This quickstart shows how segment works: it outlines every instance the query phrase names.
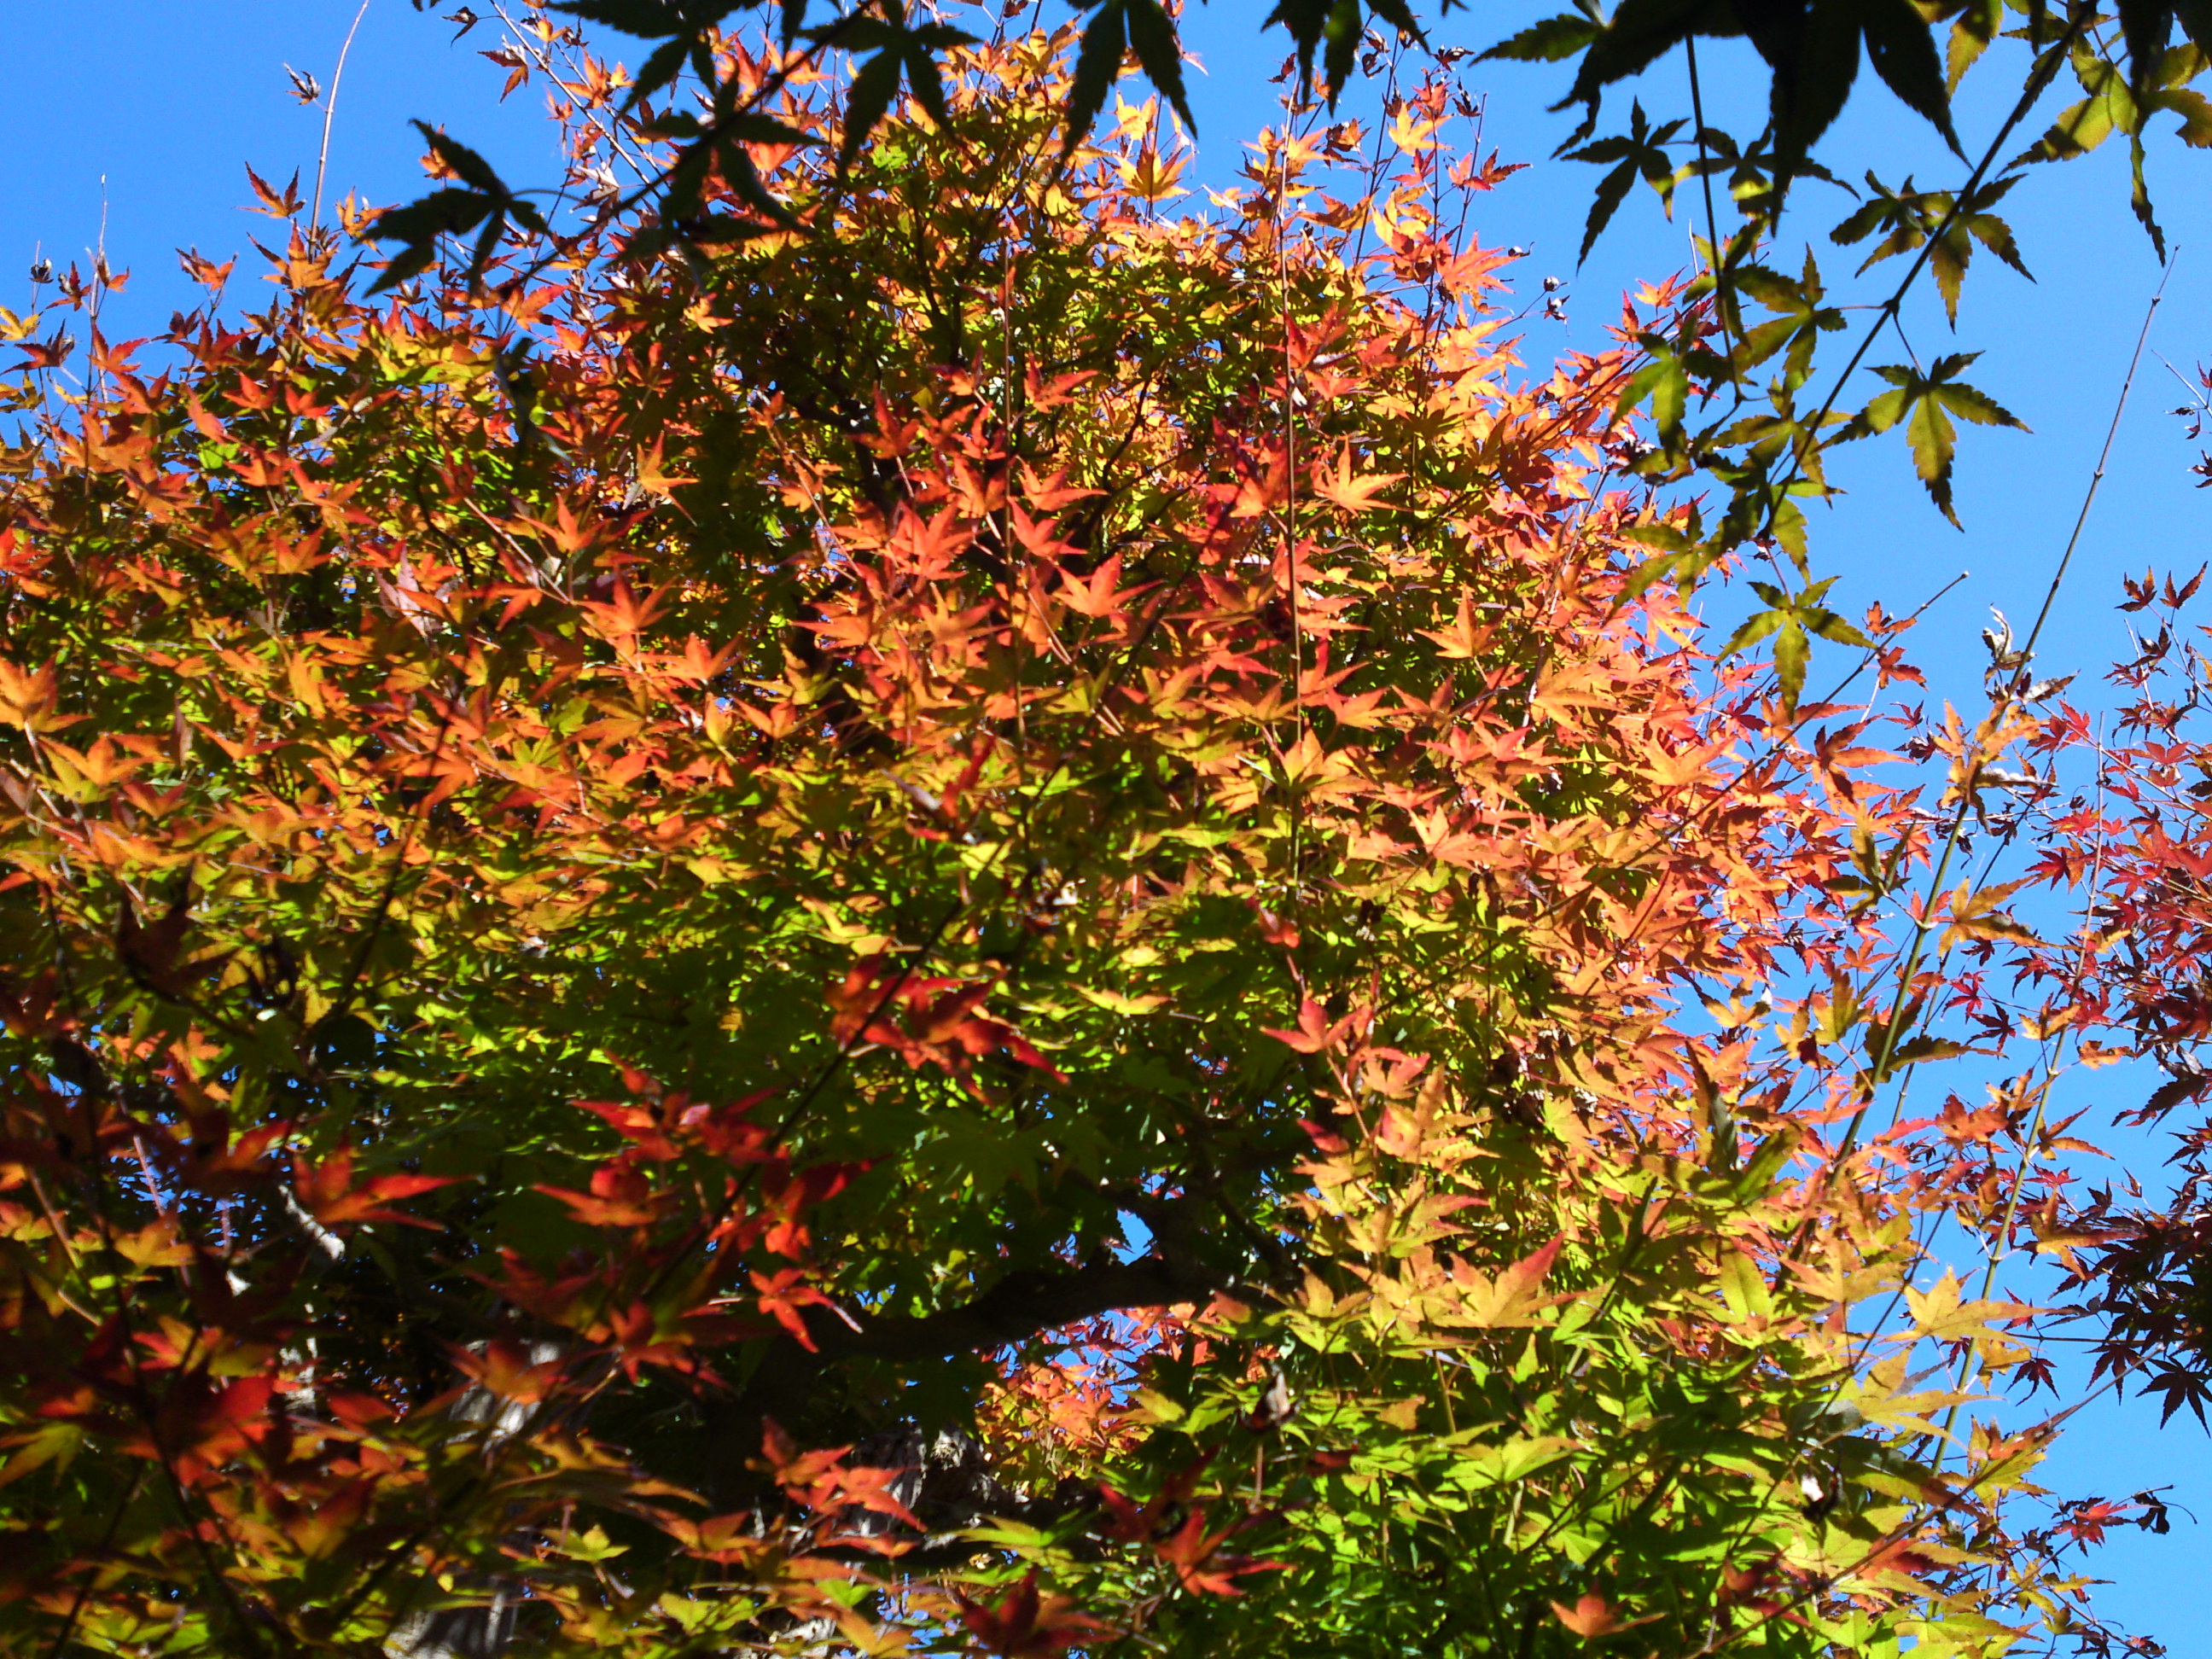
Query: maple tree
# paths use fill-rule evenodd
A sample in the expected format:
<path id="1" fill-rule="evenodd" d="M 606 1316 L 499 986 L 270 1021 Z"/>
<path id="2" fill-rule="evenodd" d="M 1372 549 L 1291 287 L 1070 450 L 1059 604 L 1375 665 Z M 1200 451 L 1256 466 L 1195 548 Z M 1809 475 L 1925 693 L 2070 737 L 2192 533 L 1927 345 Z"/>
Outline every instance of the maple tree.
<path id="1" fill-rule="evenodd" d="M 0 879 L 9 1069 L 0 1150 L 0 1641 L 21 1654 L 984 1651 L 1995 1653 L 2025 1639 L 2107 1646 L 2071 1557 L 2120 1510 L 2048 1508 L 2029 1479 L 2056 1424 L 2010 1426 L 1972 1402 L 2047 1373 L 2031 1308 L 1930 1267 L 1935 1219 L 2078 1256 L 2033 1079 L 1984 1109 L 1905 1117 L 1899 1079 L 1955 1048 L 1928 1025 L 1940 989 L 1972 1015 L 1996 954 L 2055 985 L 2038 1035 L 2095 1006 L 2087 947 L 2036 941 L 1992 887 L 1953 886 L 1952 846 L 2013 753 L 2070 742 L 2068 715 L 2007 662 L 1983 722 L 1921 728 L 1803 688 L 1812 638 L 1853 651 L 1876 688 L 1913 683 L 1891 616 L 1846 622 L 1809 585 L 1720 642 L 1688 608 L 1690 514 L 1640 478 L 1632 405 L 1654 329 L 1714 327 L 1711 291 L 1644 291 L 1611 351 L 1527 374 L 1494 299 L 1510 259 L 1466 228 L 1501 165 L 1449 150 L 1454 88 L 1440 74 L 1406 92 L 1378 148 L 1298 104 L 1209 217 L 1174 210 L 1188 157 L 1148 101 L 1066 149 L 1083 40 L 1076 29 L 947 46 L 939 95 L 837 77 L 788 43 L 714 36 L 710 78 L 775 113 L 699 172 L 688 227 L 599 185 L 609 157 L 672 167 L 690 137 L 580 53 L 560 64 L 572 181 L 595 218 L 548 255 L 526 214 L 456 211 L 380 274 L 257 180 L 284 238 L 261 313 L 204 306 L 155 343 L 89 340 L 90 384 L 58 385 L 40 317 L 0 319 L 27 355 L 9 395 L 28 422 L 0 529 Z M 1948 759 L 1938 811 L 1878 767 L 1909 736 Z M 1884 908 L 1934 866 L 1903 941 Z M 466 194 L 470 154 L 426 134 Z"/>

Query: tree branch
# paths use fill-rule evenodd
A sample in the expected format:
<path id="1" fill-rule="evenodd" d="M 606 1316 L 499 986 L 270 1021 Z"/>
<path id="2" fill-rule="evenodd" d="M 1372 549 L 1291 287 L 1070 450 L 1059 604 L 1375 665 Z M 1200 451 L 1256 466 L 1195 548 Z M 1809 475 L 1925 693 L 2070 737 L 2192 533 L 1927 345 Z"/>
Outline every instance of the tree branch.
<path id="1" fill-rule="evenodd" d="M 1178 1248 L 1192 1226 L 1154 1227 L 1155 1251 L 1133 1261 L 1097 1259 L 1080 1266 L 1013 1271 L 967 1302 L 919 1316 L 890 1316 L 816 1307 L 803 1314 L 812 1352 L 791 1335 L 778 1335 L 741 1391 L 701 1403 L 708 1445 L 708 1486 L 720 1495 L 737 1497 L 751 1480 L 747 1468 L 758 1453 L 764 1420 L 789 1421 L 821 1399 L 823 1374 L 839 1365 L 864 1359 L 913 1366 L 1008 1346 L 1106 1313 L 1203 1301 L 1216 1292 L 1238 1289 L 1242 1275 L 1232 1267 L 1199 1259 Z M 1172 1222 L 1198 1224 L 1201 1208 L 1218 1223 L 1218 1206 L 1192 1198 L 1174 1203 Z"/>
<path id="2" fill-rule="evenodd" d="M 1232 1275 L 1157 1253 L 1131 1262 L 1105 1261 L 1060 1271 L 1033 1270 L 1011 1273 L 970 1302 L 924 1316 L 890 1318 L 854 1315 L 856 1329 L 827 1310 L 811 1310 L 806 1322 L 823 1364 L 860 1357 L 912 1363 L 1003 1346 L 1108 1312 L 1198 1301 L 1228 1285 Z"/>

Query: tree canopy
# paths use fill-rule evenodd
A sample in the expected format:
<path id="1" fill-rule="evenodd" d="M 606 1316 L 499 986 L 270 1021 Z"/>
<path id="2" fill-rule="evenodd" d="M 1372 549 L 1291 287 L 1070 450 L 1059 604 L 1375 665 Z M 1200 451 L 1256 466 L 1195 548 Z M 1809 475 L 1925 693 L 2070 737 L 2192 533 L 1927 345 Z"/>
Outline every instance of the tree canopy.
<path id="1" fill-rule="evenodd" d="M 90 385 L 59 392 L 29 317 L 10 401 L 32 428 L 0 502 L 0 998 L 11 1063 L 0 1109 L 0 1644 L 9 1654 L 886 1653 L 1995 1654 L 2021 1644 L 2104 1645 L 2074 1553 L 2126 1510 L 2050 1504 L 2032 1474 L 2052 1432 L 1974 1403 L 2050 1377 L 2040 1315 L 1995 1285 L 2015 1247 L 2042 1249 L 2126 1307 L 2107 1364 L 2193 1372 L 2196 1325 L 2097 1252 L 2184 1248 L 2174 1231 L 2071 1206 L 2047 1091 L 2069 1042 L 2154 1050 L 2201 1096 L 2195 992 L 2172 989 L 2200 928 L 2202 814 L 2164 740 L 2182 715 L 2147 690 L 2129 771 L 2137 805 L 2045 813 L 2045 884 L 2087 890 L 2079 937 L 2043 940 L 1954 858 L 1966 824 L 2011 838 L 2083 723 L 2006 639 L 1980 722 L 1844 701 L 1916 683 L 1893 616 L 1840 617 L 1809 578 L 1716 641 L 1686 598 L 1733 559 L 1661 485 L 1683 411 L 1663 348 L 1739 327 L 1711 280 L 1636 295 L 1610 352 L 1524 368 L 1496 296 L 1511 258 L 1477 234 L 1496 164 L 1456 153 L 1447 72 L 1408 87 L 1379 149 L 1298 105 L 1207 216 L 1174 210 L 1185 162 L 1157 102 L 1111 101 L 1091 141 L 1067 141 L 1099 25 L 998 34 L 839 76 L 788 36 L 744 40 L 667 6 L 699 76 L 775 122 L 702 137 L 584 56 L 562 60 L 571 186 L 602 210 L 556 244 L 438 134 L 432 234 L 377 273 L 278 193 L 267 310 L 201 309 L 157 343 L 92 341 Z M 1908 1115 L 1900 1079 L 1965 1048 L 2036 1056 L 1985 1103 Z M 1947 359 L 1863 417 L 1869 429 L 1978 418 Z M 1730 349 L 1789 362 L 1822 327 L 1810 274 Z M 612 155 L 695 174 L 688 214 L 604 184 Z M 1936 1272 L 1938 1223 L 1987 1242 L 1988 1273 Z M 1808 684 L 1812 641 L 1850 665 Z"/>

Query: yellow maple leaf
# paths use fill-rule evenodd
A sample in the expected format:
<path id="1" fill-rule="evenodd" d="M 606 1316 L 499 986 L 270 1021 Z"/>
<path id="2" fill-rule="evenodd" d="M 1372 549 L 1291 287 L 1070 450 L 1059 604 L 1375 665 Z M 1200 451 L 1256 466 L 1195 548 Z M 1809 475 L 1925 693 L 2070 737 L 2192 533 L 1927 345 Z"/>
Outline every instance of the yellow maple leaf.
<path id="1" fill-rule="evenodd" d="M 641 447 L 637 450 L 636 482 L 639 489 L 650 495 L 668 497 L 674 488 L 694 482 L 692 478 L 672 475 L 664 471 L 662 442 L 657 438 L 649 450 Z"/>

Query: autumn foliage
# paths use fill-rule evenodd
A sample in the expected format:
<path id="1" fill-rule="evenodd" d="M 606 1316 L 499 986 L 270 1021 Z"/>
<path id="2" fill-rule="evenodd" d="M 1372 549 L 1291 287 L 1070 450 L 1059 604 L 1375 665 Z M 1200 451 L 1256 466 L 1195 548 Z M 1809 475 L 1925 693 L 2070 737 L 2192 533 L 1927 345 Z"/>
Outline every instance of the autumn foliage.
<path id="1" fill-rule="evenodd" d="M 2060 1219 L 2039 1099 L 1892 1112 L 1898 1076 L 1951 1049 L 1924 1027 L 2009 963 L 2057 1006 L 2093 1006 L 2081 948 L 2045 945 L 1954 869 L 1901 936 L 1888 903 L 1925 870 L 2008 749 L 2074 740 L 2001 674 L 1988 720 L 1893 726 L 1837 695 L 1783 697 L 1773 659 L 1720 654 L 1687 595 L 1648 567 L 1678 511 L 1620 471 L 1634 349 L 1526 368 L 1502 299 L 1511 262 L 1471 230 L 1499 164 L 1453 153 L 1454 88 L 1426 81 L 1374 133 L 1294 111 L 1231 191 L 1193 212 L 1175 132 L 1148 102 L 1063 155 L 1068 31 L 953 51 L 941 121 L 905 103 L 842 166 L 843 84 L 773 47 L 724 40 L 720 68 L 819 143 L 750 145 L 757 179 L 706 177 L 714 221 L 672 241 L 599 181 L 674 131 L 580 53 L 549 56 L 584 217 L 508 243 L 479 288 L 459 258 L 372 295 L 376 266 L 279 196 L 265 311 L 207 306 L 150 343 L 98 340 L 81 392 L 31 364 L 9 394 L 34 430 L 4 498 L 0 746 L 8 1067 L 0 1165 L 0 1651 L 185 1655 L 1162 1650 L 1193 1654 L 1981 1654 L 2096 1633 L 2032 1472 L 2049 1433 L 1971 1403 L 2042 1374 L 2030 1309 L 1930 1265 L 1929 1224 L 2078 1252 Z M 1893 622 L 1805 611 L 1866 670 L 1858 694 L 1911 684 Z M 1704 327 L 1695 305 L 1655 288 L 1622 327 Z M 1949 781 L 1885 766 L 1911 737 Z"/>

